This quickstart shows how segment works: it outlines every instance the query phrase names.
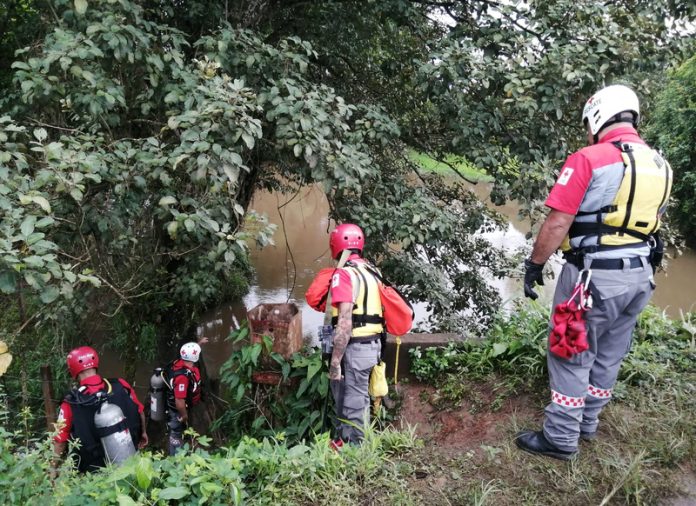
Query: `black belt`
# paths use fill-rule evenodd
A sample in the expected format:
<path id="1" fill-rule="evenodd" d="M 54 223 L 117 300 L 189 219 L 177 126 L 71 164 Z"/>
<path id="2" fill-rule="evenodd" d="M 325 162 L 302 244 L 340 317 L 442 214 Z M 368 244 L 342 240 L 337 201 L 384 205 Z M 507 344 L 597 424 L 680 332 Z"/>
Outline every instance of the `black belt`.
<path id="1" fill-rule="evenodd" d="M 353 337 L 349 340 L 349 344 L 367 344 L 379 341 L 381 336 L 378 334 L 373 335 L 357 337 Z"/>
<path id="2" fill-rule="evenodd" d="M 634 257 L 626 259 L 593 259 L 590 265 L 590 269 L 607 270 L 620 270 L 624 269 L 624 260 L 628 260 L 628 268 L 635 268 L 642 267 L 643 265 L 642 257 Z M 566 261 L 574 265 L 579 269 L 584 269 L 584 260 L 582 255 L 570 253 L 565 253 L 564 257 Z"/>

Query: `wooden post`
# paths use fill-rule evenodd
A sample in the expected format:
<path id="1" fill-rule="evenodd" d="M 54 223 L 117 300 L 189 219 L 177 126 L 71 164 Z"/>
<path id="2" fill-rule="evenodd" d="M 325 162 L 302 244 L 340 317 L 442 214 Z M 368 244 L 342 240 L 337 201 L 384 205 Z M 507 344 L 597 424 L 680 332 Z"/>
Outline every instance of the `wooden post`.
<path id="1" fill-rule="evenodd" d="M 48 432 L 53 432 L 54 428 L 54 423 L 56 420 L 56 409 L 53 400 L 54 396 L 53 389 L 53 381 L 50 365 L 43 365 L 41 368 L 42 388 L 44 400 L 46 418 L 47 428 Z"/>

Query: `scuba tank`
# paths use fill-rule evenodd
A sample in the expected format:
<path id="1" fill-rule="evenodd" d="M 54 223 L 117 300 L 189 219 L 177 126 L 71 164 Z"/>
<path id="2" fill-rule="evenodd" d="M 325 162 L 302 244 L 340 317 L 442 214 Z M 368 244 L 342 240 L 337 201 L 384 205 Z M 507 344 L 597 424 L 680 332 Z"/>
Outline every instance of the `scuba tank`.
<path id="1" fill-rule="evenodd" d="M 165 381 L 162 376 L 163 368 L 156 368 L 153 373 L 150 379 L 150 416 L 151 420 L 159 422 L 164 422 L 166 406 L 165 407 L 164 391 L 166 386 Z"/>
<path id="2" fill-rule="evenodd" d="M 107 463 L 120 464 L 128 458 L 136 453 L 136 449 L 126 423 L 126 419 L 120 407 L 107 401 L 101 392 L 98 396 L 101 401 L 100 406 L 95 413 L 94 418 L 94 423 L 101 441 L 105 455 L 105 460 Z"/>

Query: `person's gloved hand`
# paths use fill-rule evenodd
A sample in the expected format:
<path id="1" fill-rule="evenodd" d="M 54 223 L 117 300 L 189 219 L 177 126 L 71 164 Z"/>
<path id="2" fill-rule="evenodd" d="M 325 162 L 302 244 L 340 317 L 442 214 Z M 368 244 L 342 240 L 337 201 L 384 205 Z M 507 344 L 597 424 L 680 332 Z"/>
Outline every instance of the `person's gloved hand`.
<path id="1" fill-rule="evenodd" d="M 537 264 L 531 261 L 531 259 L 525 259 L 524 265 L 525 269 L 524 282 L 524 290 L 525 296 L 535 300 L 538 298 L 538 294 L 534 290 L 535 283 L 539 285 L 544 285 L 543 276 L 543 270 L 544 264 Z"/>

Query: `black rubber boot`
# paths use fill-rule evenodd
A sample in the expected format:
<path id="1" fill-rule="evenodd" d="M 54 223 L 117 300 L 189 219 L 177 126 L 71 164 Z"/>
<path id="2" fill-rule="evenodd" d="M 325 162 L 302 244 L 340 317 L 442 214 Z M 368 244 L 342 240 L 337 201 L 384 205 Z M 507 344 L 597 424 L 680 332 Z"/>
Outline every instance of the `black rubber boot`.
<path id="1" fill-rule="evenodd" d="M 518 433 L 515 438 L 516 445 L 521 449 L 530 453 L 540 455 L 547 456 L 562 460 L 570 460 L 576 457 L 578 453 L 577 451 L 565 451 L 557 448 L 546 439 L 542 431 L 536 431 L 526 430 Z"/>
<path id="2" fill-rule="evenodd" d="M 584 441 L 591 442 L 596 440 L 597 438 L 597 432 L 585 432 L 581 431 L 580 434 L 580 439 Z"/>

